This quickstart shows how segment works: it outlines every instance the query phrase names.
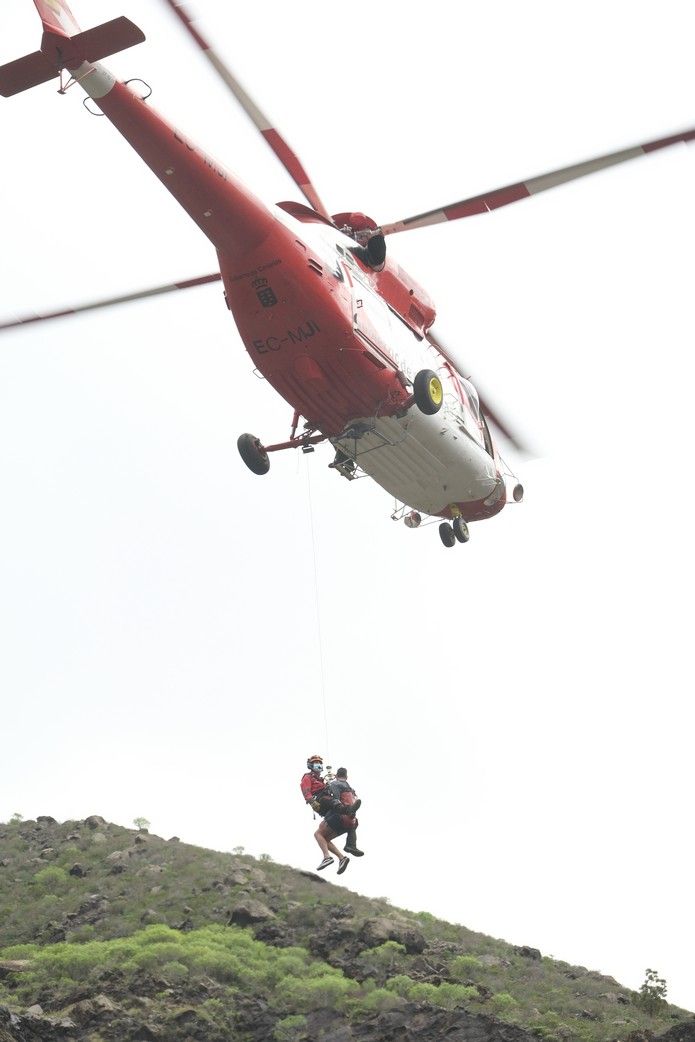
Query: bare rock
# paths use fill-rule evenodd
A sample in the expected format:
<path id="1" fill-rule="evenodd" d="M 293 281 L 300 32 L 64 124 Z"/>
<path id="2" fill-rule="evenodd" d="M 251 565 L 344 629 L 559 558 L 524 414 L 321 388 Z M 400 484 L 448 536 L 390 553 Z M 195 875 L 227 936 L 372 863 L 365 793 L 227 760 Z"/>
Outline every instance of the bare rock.
<path id="1" fill-rule="evenodd" d="M 145 910 L 140 917 L 140 921 L 144 924 L 160 923 L 164 922 L 163 915 L 151 908 Z"/>
<path id="2" fill-rule="evenodd" d="M 478 960 L 481 965 L 487 968 L 508 967 L 511 965 L 511 961 L 504 957 L 491 954 L 485 954 L 481 956 L 478 956 Z"/>
<path id="3" fill-rule="evenodd" d="M 47 943 L 52 944 L 60 943 L 66 940 L 66 931 L 63 925 L 51 920 L 47 925 L 43 934 L 43 938 Z"/>
<path id="4" fill-rule="evenodd" d="M 539 949 L 524 945 L 522 946 L 515 946 L 514 950 L 523 957 L 533 960 L 541 960 L 542 956 Z"/>
<path id="5" fill-rule="evenodd" d="M 671 1027 L 663 1034 L 658 1036 L 658 1042 L 695 1042 L 695 1017 L 689 1020 L 678 1022 Z"/>
<path id="6" fill-rule="evenodd" d="M 105 1014 L 111 1014 L 115 1013 L 119 1010 L 119 1006 L 104 994 L 99 994 L 93 998 L 85 999 L 77 1002 L 68 1007 L 67 1010 L 72 1020 L 81 1025 L 89 1023 L 97 1019 Z"/>
<path id="7" fill-rule="evenodd" d="M 95 830 L 107 826 L 107 823 L 103 817 L 96 815 L 92 815 L 85 819 L 84 823 L 89 829 Z"/>
<path id="8" fill-rule="evenodd" d="M 299 875 L 300 875 L 318 883 L 325 884 L 327 883 L 327 878 L 320 876 L 315 873 L 304 870 L 299 870 Z"/>
<path id="9" fill-rule="evenodd" d="M 31 960 L 0 960 L 0 979 L 5 978 L 14 973 L 19 973 L 28 969 L 31 964 Z"/>
<path id="10" fill-rule="evenodd" d="M 173 925 L 173 929 L 175 929 L 181 932 L 191 932 L 194 928 L 193 920 L 189 917 L 185 917 L 180 923 Z"/>
<path id="11" fill-rule="evenodd" d="M 264 921 L 275 918 L 275 913 L 262 902 L 249 898 L 249 899 L 241 901 L 232 909 L 229 922 L 238 925 L 244 926 Z"/>
<path id="12" fill-rule="evenodd" d="M 36 820 L 38 824 L 46 826 L 58 825 L 57 819 L 47 815 L 39 815 Z"/>
<path id="13" fill-rule="evenodd" d="M 390 940 L 404 945 L 408 954 L 418 954 L 424 951 L 427 945 L 424 935 L 420 929 L 406 920 L 394 917 L 383 916 L 367 920 L 359 931 L 359 938 L 367 948 L 376 947 Z"/>
<path id="14" fill-rule="evenodd" d="M 78 878 L 82 878 L 86 876 L 87 871 L 80 863 L 75 863 L 69 870 L 70 875 Z"/>
<path id="15" fill-rule="evenodd" d="M 285 925 L 270 921 L 265 921 L 254 932 L 254 936 L 258 940 L 278 948 L 289 947 L 294 943 L 294 939 Z"/>
<path id="16" fill-rule="evenodd" d="M 261 885 L 267 882 L 267 875 L 264 870 L 256 867 L 250 867 L 248 870 L 249 877 L 252 882 L 257 885 Z"/>

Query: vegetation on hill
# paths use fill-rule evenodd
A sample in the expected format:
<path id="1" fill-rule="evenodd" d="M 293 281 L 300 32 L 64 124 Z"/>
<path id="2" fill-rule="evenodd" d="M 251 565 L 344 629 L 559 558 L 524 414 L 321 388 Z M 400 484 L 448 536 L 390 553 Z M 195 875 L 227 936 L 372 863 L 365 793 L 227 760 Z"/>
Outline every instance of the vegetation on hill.
<path id="1" fill-rule="evenodd" d="M 428 914 L 401 911 L 334 886 L 321 877 L 244 855 L 214 852 L 109 824 L 95 816 L 84 821 L 59 824 L 50 818 L 0 825 L 0 1005 L 23 1015 L 7 1038 L 19 1039 L 33 1016 L 58 1038 L 107 1042 L 111 1039 L 189 1039 L 293 1042 L 325 1038 L 342 1023 L 344 1040 L 475 1038 L 477 1042 L 521 1042 L 526 1039 L 590 1042 L 648 1039 L 695 1022 L 659 995 L 630 992 L 611 979 L 441 921 Z"/>

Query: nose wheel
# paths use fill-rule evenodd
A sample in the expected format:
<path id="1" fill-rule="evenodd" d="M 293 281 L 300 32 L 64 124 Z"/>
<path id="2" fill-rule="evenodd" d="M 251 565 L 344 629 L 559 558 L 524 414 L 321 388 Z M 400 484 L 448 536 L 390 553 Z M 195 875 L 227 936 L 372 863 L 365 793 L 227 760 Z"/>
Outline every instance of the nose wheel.
<path id="1" fill-rule="evenodd" d="M 468 526 L 462 517 L 458 517 L 451 523 L 444 521 L 439 526 L 439 532 L 442 543 L 447 547 L 453 547 L 457 541 L 461 543 L 466 543 L 470 537 Z"/>

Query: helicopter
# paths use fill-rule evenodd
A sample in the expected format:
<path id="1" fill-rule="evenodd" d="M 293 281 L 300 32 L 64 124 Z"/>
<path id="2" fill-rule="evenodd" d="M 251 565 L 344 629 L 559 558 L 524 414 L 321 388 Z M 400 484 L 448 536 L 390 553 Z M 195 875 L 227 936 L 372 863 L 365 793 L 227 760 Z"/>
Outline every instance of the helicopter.
<path id="1" fill-rule="evenodd" d="M 556 170 L 384 225 L 356 210 L 330 215 L 299 159 L 202 35 L 182 5 L 172 0 L 166 2 L 230 89 L 303 194 L 305 202 L 283 202 L 271 208 L 150 108 L 138 82 L 119 83 L 100 63 L 103 58 L 143 41 L 145 36 L 128 18 L 116 18 L 83 33 L 63 0 L 34 0 L 43 24 L 41 49 L 0 68 L 0 93 L 8 97 L 57 77 L 61 94 L 77 84 L 85 91 L 87 107 L 108 117 L 213 244 L 219 257 L 219 272 L 128 296 L 132 299 L 222 280 L 226 301 L 257 373 L 273 386 L 293 409 L 289 437 L 272 445 L 247 432 L 239 436 L 238 449 L 245 463 L 257 476 L 268 473 L 271 453 L 288 449 L 310 452 L 321 442 L 330 442 L 336 453 L 330 466 L 348 481 L 367 474 L 400 503 L 392 516 L 417 529 L 428 518 L 437 524 L 445 547 L 469 541 L 468 522 L 493 517 L 509 502 L 521 502 L 524 489 L 504 464 L 491 432 L 500 432 L 519 449 L 524 444 L 463 374 L 461 367 L 431 331 L 437 313 L 430 297 L 391 256 L 386 244 L 389 235 L 488 212 L 605 168 L 695 137 L 693 129 Z M 4 330 L 40 318 L 0 324 Z"/>

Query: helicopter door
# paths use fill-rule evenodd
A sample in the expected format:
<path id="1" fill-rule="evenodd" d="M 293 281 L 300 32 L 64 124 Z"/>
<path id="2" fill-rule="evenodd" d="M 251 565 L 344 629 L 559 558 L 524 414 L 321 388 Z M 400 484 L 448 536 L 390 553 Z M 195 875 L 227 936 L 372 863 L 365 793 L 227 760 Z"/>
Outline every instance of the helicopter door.
<path id="1" fill-rule="evenodd" d="M 353 316 L 353 327 L 363 340 L 368 341 L 368 353 L 380 363 L 381 367 L 397 368 L 389 352 L 389 345 L 394 342 L 394 333 L 391 314 L 387 306 L 367 286 L 355 281 L 352 290 Z"/>

